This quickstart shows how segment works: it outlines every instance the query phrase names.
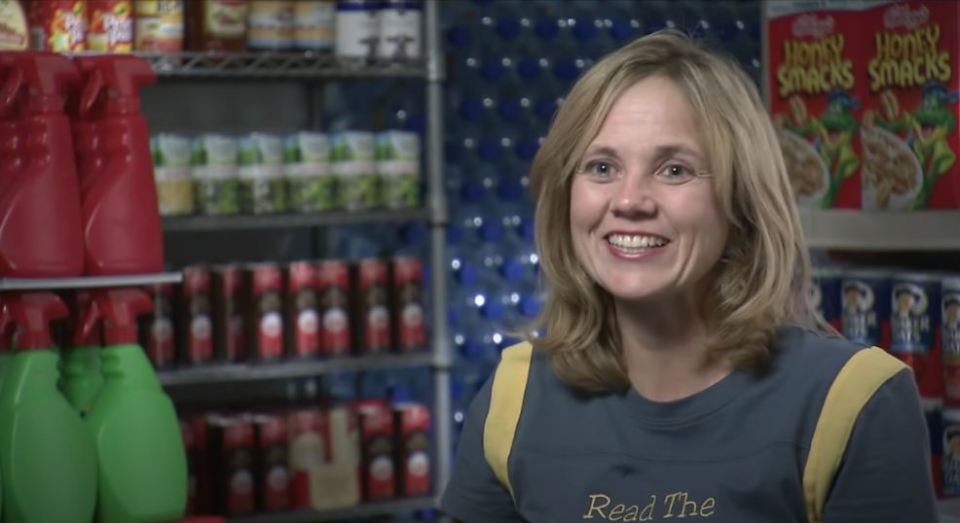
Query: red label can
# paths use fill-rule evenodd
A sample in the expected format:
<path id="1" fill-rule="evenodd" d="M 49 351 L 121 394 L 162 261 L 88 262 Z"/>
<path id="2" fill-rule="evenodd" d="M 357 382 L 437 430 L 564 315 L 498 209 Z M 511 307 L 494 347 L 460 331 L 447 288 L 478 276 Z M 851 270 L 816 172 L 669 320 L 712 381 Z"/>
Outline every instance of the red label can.
<path id="1" fill-rule="evenodd" d="M 288 465 L 287 428 L 286 420 L 279 416 L 262 414 L 254 417 L 257 441 L 257 476 L 256 480 L 259 502 L 259 511 L 264 512 L 270 512 L 288 509 L 290 505 L 290 477 Z"/>
<path id="2" fill-rule="evenodd" d="M 944 389 L 944 380 L 938 326 L 940 322 L 940 278 L 929 274 L 911 273 L 898 273 L 893 276 L 891 283 L 890 352 L 912 367 L 921 396 L 928 398 L 942 398 Z"/>
<path id="3" fill-rule="evenodd" d="M 960 406 L 960 276 L 942 279 L 941 312 L 941 339 L 945 381 L 945 387 L 944 402 L 951 407 Z"/>
<path id="4" fill-rule="evenodd" d="M 87 4 L 86 0 L 43 0 L 28 2 L 29 10 L 28 16 L 31 36 L 31 48 L 38 51 L 73 52 L 86 50 L 86 16 Z"/>
<path id="5" fill-rule="evenodd" d="M 424 405 L 410 403 L 394 405 L 395 425 L 397 429 L 397 440 L 396 445 L 398 470 L 398 493 L 402 496 L 412 497 L 417 496 L 425 496 L 431 494 L 431 462 L 429 453 L 430 443 L 430 412 Z"/>
<path id="6" fill-rule="evenodd" d="M 386 352 L 390 349 L 391 341 L 391 321 L 388 297 L 388 271 L 387 264 L 383 259 L 369 258 L 358 261 L 356 284 L 358 313 L 359 331 L 358 339 L 360 352 L 367 354 L 377 354 Z"/>
<path id="7" fill-rule="evenodd" d="M 361 443 L 361 475 L 362 493 L 364 501 L 375 501 L 393 498 L 396 494 L 395 486 L 394 447 L 394 427 L 391 409 L 385 402 L 378 400 L 366 400 L 355 403 L 355 408 L 358 418 Z"/>
<path id="8" fill-rule="evenodd" d="M 321 327 L 321 341 L 323 354 L 337 356 L 348 354 L 351 350 L 351 321 L 349 309 L 350 284 L 349 267 L 345 261 L 339 260 L 326 260 L 319 263 L 317 267 L 317 273 Z"/>
<path id="9" fill-rule="evenodd" d="M 318 311 L 318 289 L 317 268 L 315 264 L 310 262 L 294 262 L 289 265 L 288 272 L 287 298 L 288 340 L 292 355 L 303 357 L 317 356 L 321 352 L 320 341 L 320 321 Z"/>
<path id="10" fill-rule="evenodd" d="M 146 340 L 145 346 L 148 356 L 156 369 L 168 368 L 175 363 L 175 335 L 173 306 L 174 286 L 170 283 L 151 286 L 153 302 L 153 314 L 145 319 L 145 323 L 140 330 Z"/>
<path id="11" fill-rule="evenodd" d="M 214 329 L 218 356 L 222 361 L 233 362 L 239 361 L 244 358 L 245 346 L 243 291 L 243 282 L 242 271 L 239 266 L 233 265 L 217 266 L 213 272 L 214 300 Z"/>
<path id="12" fill-rule="evenodd" d="M 281 270 L 276 264 L 264 263 L 251 266 L 248 271 L 249 283 L 247 287 L 251 292 L 249 303 L 249 319 L 247 323 L 253 357 L 260 360 L 275 360 L 282 357 L 284 353 L 284 325 L 282 296 L 283 292 L 283 284 Z"/>
<path id="13" fill-rule="evenodd" d="M 255 511 L 255 490 L 254 457 L 255 438 L 253 426 L 247 416 L 226 417 L 222 416 L 210 416 L 208 420 L 209 424 L 209 435 L 213 462 L 214 510 L 221 514 L 232 516 L 249 514 Z"/>
<path id="14" fill-rule="evenodd" d="M 213 358 L 214 341 L 213 336 L 211 293 L 211 276 L 209 270 L 202 266 L 190 266 L 183 269 L 183 282 L 181 288 L 181 319 L 178 330 L 182 335 L 184 341 L 183 346 L 185 350 L 184 361 L 189 364 L 194 365 L 210 362 Z"/>
<path id="15" fill-rule="evenodd" d="M 127 53 L 132 51 L 133 43 L 133 0 L 88 0 L 87 12 L 88 16 L 88 28 L 87 41 L 89 49 L 93 51 L 117 53 Z"/>
<path id="16" fill-rule="evenodd" d="M 423 303 L 423 265 L 420 259 L 409 257 L 398 257 L 393 260 L 393 318 L 395 318 L 397 347 L 401 352 L 408 352 L 422 350 L 427 347 L 427 336 Z"/>

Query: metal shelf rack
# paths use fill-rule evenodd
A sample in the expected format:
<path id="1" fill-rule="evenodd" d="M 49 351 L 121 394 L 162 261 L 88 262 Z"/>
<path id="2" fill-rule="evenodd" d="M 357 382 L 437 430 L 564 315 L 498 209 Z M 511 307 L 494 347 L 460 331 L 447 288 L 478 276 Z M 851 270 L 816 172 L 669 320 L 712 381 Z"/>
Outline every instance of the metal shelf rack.
<path id="1" fill-rule="evenodd" d="M 228 523 L 308 523 L 342 521 L 349 521 L 386 515 L 397 512 L 406 512 L 435 507 L 436 499 L 429 497 L 402 499 L 381 502 L 367 503 L 348 508 L 323 511 L 304 510 L 300 511 L 263 514 L 250 516 L 227 518 Z"/>
<path id="2" fill-rule="evenodd" d="M 874 212 L 855 210 L 816 210 L 802 209 L 800 214 L 808 245 L 812 248 L 829 249 L 840 249 L 850 251 L 928 251 L 960 250 L 960 211 L 936 210 L 909 212 Z"/>
<path id="3" fill-rule="evenodd" d="M 158 372 L 159 381 L 168 388 L 179 386 L 215 383 L 236 383 L 277 379 L 291 379 L 315 376 L 336 372 L 347 371 L 409 368 L 430 366 L 433 362 L 432 353 L 410 353 L 408 354 L 390 354 L 363 356 L 349 356 L 318 360 L 293 360 L 274 363 L 256 363 L 214 364 L 206 366 L 165 371 Z"/>
<path id="4" fill-rule="evenodd" d="M 430 215 L 427 209 L 404 209 L 400 210 L 379 210 L 348 212 L 331 212 L 303 214 L 213 216 L 196 216 L 168 217 L 163 219 L 163 229 L 168 232 L 242 230 L 289 228 L 302 227 L 318 227 L 355 224 L 414 221 L 428 219 Z"/>
<path id="5" fill-rule="evenodd" d="M 427 78 L 425 62 L 421 61 L 398 62 L 342 60 L 330 54 L 311 52 L 232 52 L 226 53 L 208 52 L 158 53 L 138 52 L 134 54 L 148 61 L 159 76 L 165 78 L 221 78 L 336 79 L 414 78 Z M 72 53 L 75 57 L 97 53 Z"/>
<path id="6" fill-rule="evenodd" d="M 65 278 L 0 278 L 0 291 L 69 290 L 74 289 L 117 287 L 130 287 L 159 284 L 178 283 L 182 280 L 182 274 L 178 272 L 113 276 L 85 276 Z"/>

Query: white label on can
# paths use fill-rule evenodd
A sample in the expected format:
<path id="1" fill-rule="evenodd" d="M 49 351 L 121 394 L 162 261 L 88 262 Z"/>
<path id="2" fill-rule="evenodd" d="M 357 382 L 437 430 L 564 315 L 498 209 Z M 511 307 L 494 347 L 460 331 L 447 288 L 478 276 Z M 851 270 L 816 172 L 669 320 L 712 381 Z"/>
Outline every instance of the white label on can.
<path id="1" fill-rule="evenodd" d="M 414 60 L 420 58 L 421 36 L 421 13 L 419 9 L 406 8 L 402 7 L 389 7 L 381 11 L 380 40 L 378 47 L 378 54 L 380 58 L 399 61 Z"/>
<path id="2" fill-rule="evenodd" d="M 372 3 L 360 9 L 355 5 L 351 10 L 338 9 L 336 16 L 336 42 L 335 51 L 337 56 L 348 58 L 363 58 L 372 59 L 378 56 L 377 49 L 379 42 L 379 12 Z"/>

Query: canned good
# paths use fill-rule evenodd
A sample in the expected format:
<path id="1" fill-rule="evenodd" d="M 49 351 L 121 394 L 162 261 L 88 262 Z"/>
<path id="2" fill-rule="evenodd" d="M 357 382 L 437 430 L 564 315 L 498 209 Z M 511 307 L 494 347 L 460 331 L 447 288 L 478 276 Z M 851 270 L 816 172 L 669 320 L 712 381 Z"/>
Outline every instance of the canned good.
<path id="1" fill-rule="evenodd" d="M 940 312 L 940 278 L 934 275 L 917 273 L 897 273 L 891 278 L 890 352 L 912 367 L 922 397 L 941 397 L 943 393 L 943 375 L 942 364 L 939 348 L 935 346 L 936 327 L 939 323 Z"/>
<path id="2" fill-rule="evenodd" d="M 68 52 L 86 51 L 87 16 L 86 18 L 87 0 L 44 0 L 29 2 L 29 19 L 31 39 L 31 49 L 39 51 Z"/>
<path id="3" fill-rule="evenodd" d="M 271 512 L 290 509 L 290 477 L 288 461 L 288 433 L 286 420 L 279 416 L 263 414 L 259 414 L 252 417 L 256 435 L 256 488 L 258 492 L 258 511 L 263 512 Z"/>
<path id="4" fill-rule="evenodd" d="M 212 467 L 212 483 L 214 496 L 214 509 L 216 513 L 231 516 L 238 516 L 253 513 L 255 509 L 255 461 L 254 457 L 255 441 L 254 429 L 249 416 L 230 416 L 210 415 L 208 419 L 208 434 Z"/>
<path id="5" fill-rule="evenodd" d="M 240 200 L 238 184 L 238 163 L 239 159 L 237 143 L 232 137 L 210 134 L 198 137 L 194 140 L 191 153 L 191 172 L 195 185 L 197 210 L 203 215 L 234 215 L 240 213 Z"/>
<path id="6" fill-rule="evenodd" d="M 251 0 L 248 7 L 247 45 L 251 49 L 266 50 L 286 50 L 294 47 L 294 41 L 296 2 L 289 0 Z"/>
<path id="7" fill-rule="evenodd" d="M 163 369 L 171 367 L 175 364 L 176 351 L 173 307 L 175 292 L 173 284 L 159 284 L 151 287 L 153 306 L 152 314 L 144 318 L 140 331 L 146 339 L 143 344 L 149 358 L 156 369 Z"/>
<path id="8" fill-rule="evenodd" d="M 353 60 L 374 60 L 377 56 L 377 47 L 379 43 L 380 19 L 380 0 L 338 0 L 336 7 L 336 28 L 335 53 L 337 57 Z"/>
<path id="9" fill-rule="evenodd" d="M 945 400 L 949 406 L 960 406 L 960 277 L 950 277 L 942 280 L 941 309 L 941 329 L 942 351 L 945 380 Z"/>
<path id="10" fill-rule="evenodd" d="M 360 438 L 360 471 L 363 500 L 369 502 L 390 499 L 396 496 L 394 458 L 394 425 L 391 409 L 384 400 L 363 400 L 355 403 L 354 408 L 358 419 Z"/>
<path id="11" fill-rule="evenodd" d="M 281 270 L 276 264 L 269 263 L 253 264 L 248 269 L 246 287 L 250 293 L 248 301 L 247 339 L 251 341 L 250 352 L 252 359 L 265 360 L 276 360 L 284 355 L 284 325 L 282 293 L 283 289 Z"/>
<path id="12" fill-rule="evenodd" d="M 388 131 L 376 134 L 376 170 L 381 182 L 382 204 L 389 208 L 411 208 L 420 206 L 420 141 L 418 133 L 403 131 Z"/>
<path id="13" fill-rule="evenodd" d="M 158 199 L 159 214 L 166 216 L 188 215 L 193 213 L 195 209 L 193 180 L 190 175 L 191 147 L 190 139 L 184 136 L 172 134 L 160 134 L 151 138 L 150 142 Z"/>
<path id="14" fill-rule="evenodd" d="M 195 365 L 211 362 L 213 358 L 213 335 L 211 293 L 211 278 L 209 270 L 202 266 L 190 266 L 183 269 L 183 280 L 180 296 L 181 300 L 180 315 L 180 321 L 177 330 L 183 340 L 181 344 L 185 351 L 183 358 L 184 363 Z"/>
<path id="15" fill-rule="evenodd" d="M 379 58 L 401 62 L 419 59 L 421 55 L 422 8 L 421 2 L 417 0 L 385 0 L 381 6 L 380 19 L 380 41 L 377 47 Z"/>
<path id="16" fill-rule="evenodd" d="M 289 194 L 288 206 L 291 211 L 300 212 L 311 212 L 331 210 L 337 208 L 336 179 L 331 171 L 329 138 L 324 133 L 300 132 L 287 138 L 284 145 L 285 176 L 288 182 Z"/>
<path id="17" fill-rule="evenodd" d="M 943 451 L 943 492 L 945 496 L 960 496 L 960 409 L 943 409 L 942 447 Z"/>
<path id="18" fill-rule="evenodd" d="M 240 139 L 238 148 L 239 152 L 239 187 L 240 207 L 242 212 L 256 214 L 281 213 L 287 211 L 286 182 L 284 178 L 283 142 L 279 137 L 260 133 L 254 133 Z"/>
<path id="19" fill-rule="evenodd" d="M 346 261 L 339 260 L 324 260 L 317 265 L 318 301 L 321 324 L 321 340 L 322 352 L 329 356 L 339 356 L 347 354 L 351 351 L 350 335 L 351 331 L 351 325 L 349 307 L 350 300 L 349 267 Z"/>
<path id="20" fill-rule="evenodd" d="M 136 0 L 134 5 L 135 13 L 135 47 L 137 51 L 167 53 L 178 53 L 183 50 L 184 32 L 184 9 L 183 0 Z"/>
<path id="21" fill-rule="evenodd" d="M 429 450 L 430 446 L 429 432 L 430 428 L 430 412 L 425 406 L 413 403 L 403 403 L 394 405 L 394 424 L 397 432 L 396 443 L 396 450 L 398 458 L 398 494 L 406 497 L 426 496 L 431 493 L 430 458 Z"/>
<path id="22" fill-rule="evenodd" d="M 88 6 L 87 10 L 89 17 L 87 40 L 89 49 L 93 51 L 120 53 L 132 52 L 133 48 L 133 0 L 88 0 Z"/>
<path id="23" fill-rule="evenodd" d="M 338 207 L 349 210 L 360 210 L 378 207 L 381 203 L 379 185 L 379 178 L 376 173 L 374 133 L 355 131 L 345 131 L 331 134 L 331 166 L 338 183 Z"/>
<path id="24" fill-rule="evenodd" d="M 334 46 L 336 31 L 336 5 L 335 0 L 302 0 L 295 3 L 295 43 L 297 48 L 303 50 L 326 51 L 332 51 Z"/>
<path id="25" fill-rule="evenodd" d="M 358 325 L 358 334 L 357 338 L 359 351 L 365 354 L 374 354 L 387 352 L 390 348 L 391 321 L 388 296 L 388 274 L 387 265 L 384 260 L 373 258 L 368 258 L 359 261 L 357 265 L 356 287 L 358 312 L 356 316 Z"/>
<path id="26" fill-rule="evenodd" d="M 235 265 L 216 266 L 212 272 L 213 278 L 213 289 L 214 327 L 217 355 L 220 360 L 228 362 L 236 362 L 244 359 L 245 345 L 245 330 L 243 296 L 243 277 L 241 268 Z"/>
<path id="27" fill-rule="evenodd" d="M 29 32 L 27 18 L 22 6 L 17 0 L 0 0 L 0 18 L 4 23 L 0 25 L 0 50 L 24 50 L 28 48 L 29 42 Z"/>
<path id="28" fill-rule="evenodd" d="M 288 278 L 286 308 L 287 316 L 290 320 L 288 324 L 288 343 L 292 355 L 303 357 L 317 356 L 321 353 L 320 338 L 319 299 L 318 295 L 317 266 L 311 262 L 294 262 L 289 265 L 287 273 Z"/>
<path id="29" fill-rule="evenodd" d="M 325 442 L 329 442 L 326 418 L 320 409 L 307 408 L 291 412 L 288 416 L 289 444 L 289 465 L 292 476 L 290 488 L 293 507 L 301 509 L 312 508 L 312 496 L 322 497 L 324 493 L 315 479 L 322 465 L 330 461 L 330 453 Z"/>
<path id="30" fill-rule="evenodd" d="M 888 323 L 890 302 L 887 298 L 890 294 L 889 272 L 878 270 L 852 270 L 845 273 L 841 284 L 843 309 L 841 323 L 843 336 L 854 342 L 865 345 L 887 347 L 889 338 L 889 327 Z"/>
<path id="31" fill-rule="evenodd" d="M 841 291 L 842 281 L 842 272 L 839 268 L 827 267 L 816 267 L 813 275 L 814 283 L 811 288 L 811 300 L 815 310 L 826 322 L 838 331 L 841 331 L 842 317 Z"/>
<path id="32" fill-rule="evenodd" d="M 409 257 L 398 257 L 393 260 L 393 308 L 392 315 L 395 319 L 396 329 L 395 338 L 397 342 L 397 349 L 404 352 L 422 350 L 427 347 L 427 338 L 423 300 L 423 265 L 420 259 Z"/>

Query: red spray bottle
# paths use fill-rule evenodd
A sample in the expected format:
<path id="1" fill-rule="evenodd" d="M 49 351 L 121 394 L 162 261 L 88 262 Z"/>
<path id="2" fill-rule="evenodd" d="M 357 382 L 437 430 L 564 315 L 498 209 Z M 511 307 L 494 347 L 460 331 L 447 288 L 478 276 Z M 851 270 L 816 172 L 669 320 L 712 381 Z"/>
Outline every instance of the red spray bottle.
<path id="1" fill-rule="evenodd" d="M 15 277 L 63 277 L 83 274 L 83 244 L 79 196 L 70 123 L 64 111 L 65 91 L 79 83 L 79 73 L 71 60 L 57 54 L 36 52 L 0 53 L 0 70 L 4 76 L 0 89 L 0 146 L 4 151 L 4 165 L 0 170 L 0 276 Z M 13 161 L 7 163 L 7 154 Z"/>
<path id="2" fill-rule="evenodd" d="M 159 272 L 163 267 L 163 240 L 149 145 L 149 134 L 146 122 L 140 110 L 139 88 L 156 81 L 156 75 L 146 61 L 135 56 L 109 55 L 76 58 L 83 77 L 83 87 L 79 100 L 74 128 L 76 140 L 80 147 L 79 162 L 86 269 L 88 274 L 108 275 Z"/>

